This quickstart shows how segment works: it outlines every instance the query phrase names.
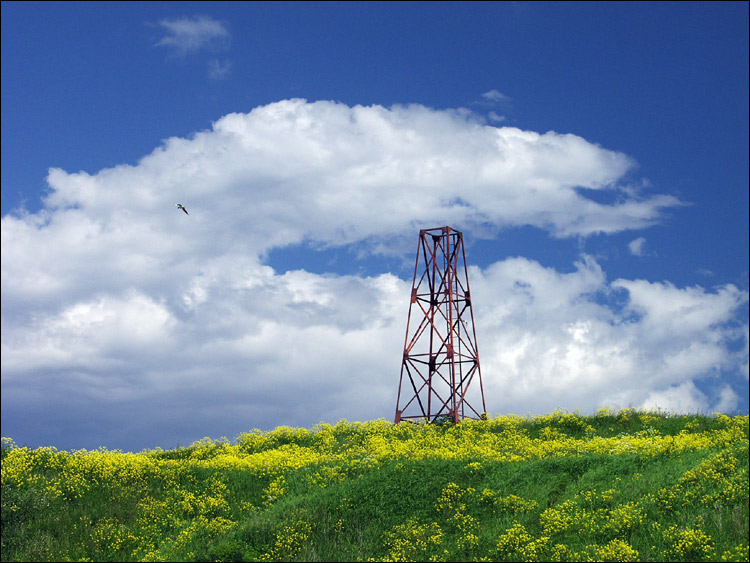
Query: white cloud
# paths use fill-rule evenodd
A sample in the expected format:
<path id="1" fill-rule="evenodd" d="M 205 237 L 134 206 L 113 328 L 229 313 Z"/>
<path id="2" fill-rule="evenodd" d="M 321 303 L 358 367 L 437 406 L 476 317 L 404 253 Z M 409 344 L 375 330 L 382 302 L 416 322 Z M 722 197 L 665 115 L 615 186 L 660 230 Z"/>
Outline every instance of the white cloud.
<path id="1" fill-rule="evenodd" d="M 730 285 L 711 293 L 700 288 L 679 289 L 667 284 L 619 280 L 608 284 L 599 265 L 589 258 L 578 264 L 575 273 L 562 274 L 525 259 L 519 258 L 498 263 L 485 271 L 472 271 L 473 302 L 482 303 L 479 320 L 483 370 L 488 376 L 487 393 L 503 397 L 505 408 L 515 412 L 524 410 L 548 412 L 557 408 L 579 409 L 590 412 L 604 405 L 616 408 L 639 406 L 671 389 L 725 368 L 740 375 L 741 362 L 728 348 L 727 342 L 738 337 L 731 323 L 739 308 L 748 301 L 747 294 Z M 614 307 L 597 297 L 615 293 L 627 289 L 625 308 Z"/>
<path id="2" fill-rule="evenodd" d="M 619 182 L 633 164 L 626 155 L 602 149 L 574 135 L 546 134 L 482 125 L 462 113 L 432 110 L 419 106 L 384 108 L 289 100 L 254 109 L 248 114 L 229 114 L 215 123 L 212 131 L 197 133 L 193 139 L 172 139 L 133 168 L 120 167 L 91 176 L 53 171 L 49 179 L 53 192 L 48 200 L 49 206 L 100 206 L 110 214 L 122 202 L 117 191 L 136 181 L 139 189 L 131 195 L 140 211 L 157 208 L 176 193 L 205 216 L 248 222 L 263 233 L 276 233 L 264 246 L 287 244 L 308 236 L 325 244 L 345 244 L 381 233 L 401 233 L 414 224 L 450 222 L 467 226 L 486 222 L 500 226 L 528 224 L 546 228 L 560 237 L 641 228 L 660 221 L 662 209 L 680 204 L 674 197 L 658 195 L 649 198 L 625 197 L 616 205 L 599 204 L 583 196 L 579 188 L 620 192 Z M 110 189 L 97 189 L 106 182 Z"/>
<path id="3" fill-rule="evenodd" d="M 227 77 L 232 67 L 232 63 L 229 61 L 224 61 L 222 62 L 217 59 L 211 59 L 208 63 L 208 77 L 214 80 L 219 80 L 223 79 Z"/>
<path id="4" fill-rule="evenodd" d="M 645 251 L 644 246 L 645 248 L 646 239 L 643 237 L 639 237 L 629 243 L 628 246 L 630 253 L 635 256 L 644 256 Z"/>
<path id="5" fill-rule="evenodd" d="M 495 123 L 500 123 L 506 121 L 507 118 L 503 115 L 500 115 L 493 111 L 490 111 L 488 115 L 488 116 L 490 120 L 491 121 Z"/>
<path id="6" fill-rule="evenodd" d="M 504 102 L 510 102 L 511 98 L 502 93 L 496 89 L 493 89 L 482 94 L 482 98 L 486 101 L 495 103 Z"/>
<path id="7" fill-rule="evenodd" d="M 720 389 L 720 391 L 718 400 L 713 407 L 715 412 L 731 413 L 736 411 L 740 404 L 739 396 L 730 386 L 726 385 Z"/>
<path id="8" fill-rule="evenodd" d="M 133 166 L 123 165 L 91 174 L 50 170 L 45 208 L 37 214 L 2 217 L 2 392 L 4 432 L 20 421 L 59 447 L 142 447 L 184 445 L 205 435 L 233 437 L 251 428 L 393 417 L 411 282 L 387 273 L 372 277 L 315 274 L 300 269 L 281 274 L 263 262 L 272 249 L 307 241 L 322 247 L 355 244 L 363 251 L 413 254 L 419 227 L 449 224 L 464 231 L 532 224 L 561 236 L 641 228 L 660 220 L 662 210 L 679 203 L 667 196 L 637 197 L 619 189 L 631 159 L 573 136 L 485 126 L 465 112 L 433 110 L 419 106 L 386 108 L 288 100 L 219 119 L 212 128 L 187 139 L 173 138 Z M 747 352 L 729 351 L 728 340 L 738 338 L 734 314 L 748 296 L 730 285 L 710 291 L 635 280 L 608 281 L 597 261 L 583 256 L 572 273 L 561 273 L 524 258 L 508 259 L 470 273 L 488 407 L 491 413 L 640 405 L 676 390 L 709 406 L 731 404 L 731 389 L 720 398 L 699 398 L 687 384 L 717 370 L 747 373 Z M 619 192 L 620 204 L 608 206 L 585 198 L 578 187 Z M 189 217 L 173 206 L 176 201 L 187 205 Z"/>
<path id="9" fill-rule="evenodd" d="M 697 413 L 706 414 L 711 414 L 708 410 L 708 402 L 706 396 L 700 392 L 692 381 L 687 381 L 677 386 L 661 391 L 651 392 L 639 407 L 648 410 L 659 410 L 677 414 L 693 414 Z"/>
<path id="10" fill-rule="evenodd" d="M 227 28 L 223 23 L 206 16 L 196 16 L 192 18 L 182 17 L 161 20 L 158 24 L 164 31 L 164 36 L 157 41 L 154 46 L 163 46 L 181 55 L 192 53 L 205 49 L 214 50 L 227 48 L 231 40 L 231 36 Z"/>

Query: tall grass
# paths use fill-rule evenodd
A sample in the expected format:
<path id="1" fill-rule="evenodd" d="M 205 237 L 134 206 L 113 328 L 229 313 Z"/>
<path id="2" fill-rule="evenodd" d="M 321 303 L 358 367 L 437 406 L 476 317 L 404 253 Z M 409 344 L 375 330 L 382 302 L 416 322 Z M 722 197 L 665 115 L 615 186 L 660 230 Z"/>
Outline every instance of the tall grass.
<path id="1" fill-rule="evenodd" d="M 506 416 L 444 425 L 403 423 L 395 426 L 383 420 L 319 425 L 311 429 L 280 427 L 270 432 L 251 431 L 231 441 L 205 439 L 185 448 L 127 453 L 106 450 L 65 452 L 53 448 L 25 449 L 4 438 L 2 450 L 2 561 L 742 561 L 748 561 L 748 416 L 674 416 L 661 412 L 603 409 L 590 417 L 562 411 L 539 417 Z"/>

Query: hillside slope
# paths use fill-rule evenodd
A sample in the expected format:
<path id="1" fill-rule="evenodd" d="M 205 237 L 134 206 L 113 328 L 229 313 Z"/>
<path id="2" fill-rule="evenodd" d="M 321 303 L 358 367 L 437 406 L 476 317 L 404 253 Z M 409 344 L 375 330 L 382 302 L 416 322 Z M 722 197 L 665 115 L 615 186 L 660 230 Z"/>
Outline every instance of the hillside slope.
<path id="1" fill-rule="evenodd" d="M 233 441 L 204 439 L 186 448 L 128 453 L 108 450 L 64 452 L 51 448 L 27 449 L 2 439 L 2 561 L 414 561 L 748 561 L 748 416 L 680 416 L 627 409 L 616 413 L 604 409 L 590 417 L 562 411 L 539 417 L 506 416 L 451 425 L 392 424 L 383 420 L 319 425 L 311 429 L 281 427 L 269 432 L 251 431 Z"/>

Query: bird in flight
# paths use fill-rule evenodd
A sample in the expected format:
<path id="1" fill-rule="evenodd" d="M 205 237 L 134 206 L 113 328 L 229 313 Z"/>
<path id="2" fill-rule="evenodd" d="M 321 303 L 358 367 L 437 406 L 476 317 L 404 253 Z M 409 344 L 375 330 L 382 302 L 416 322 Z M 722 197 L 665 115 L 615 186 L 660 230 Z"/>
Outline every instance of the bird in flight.
<path id="1" fill-rule="evenodd" d="M 189 215 L 188 211 L 187 210 L 184 206 L 185 205 L 179 204 L 181 203 L 176 203 L 175 206 L 182 210 L 187 214 Z"/>

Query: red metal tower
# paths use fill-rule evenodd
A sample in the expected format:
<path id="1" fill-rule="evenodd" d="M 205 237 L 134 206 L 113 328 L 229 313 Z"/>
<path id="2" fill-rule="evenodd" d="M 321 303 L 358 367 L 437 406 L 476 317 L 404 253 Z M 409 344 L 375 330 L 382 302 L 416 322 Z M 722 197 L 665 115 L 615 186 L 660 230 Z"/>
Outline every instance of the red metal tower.
<path id="1" fill-rule="evenodd" d="M 408 419 L 423 419 L 433 423 L 439 419 L 449 419 L 455 423 L 464 418 L 482 418 L 486 411 L 462 233 L 447 227 L 420 230 L 419 239 L 396 409 L 395 423 Z M 467 392 L 474 379 L 478 379 L 481 404 L 471 405 Z"/>

